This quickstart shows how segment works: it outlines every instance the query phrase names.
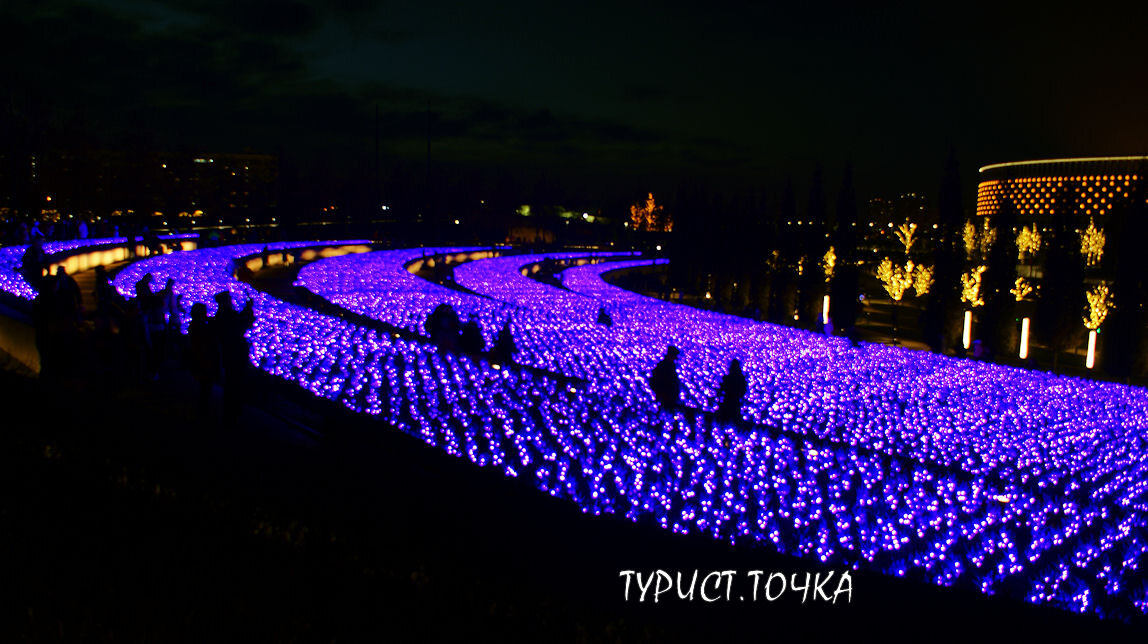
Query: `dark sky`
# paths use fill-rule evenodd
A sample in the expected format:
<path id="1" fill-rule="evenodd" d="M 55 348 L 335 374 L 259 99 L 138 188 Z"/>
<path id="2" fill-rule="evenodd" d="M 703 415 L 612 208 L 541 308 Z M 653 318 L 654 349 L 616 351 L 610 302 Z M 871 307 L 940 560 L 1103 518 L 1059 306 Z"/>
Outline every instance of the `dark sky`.
<path id="1" fill-rule="evenodd" d="M 99 142 L 183 146 L 205 151 L 252 150 L 284 154 L 341 171 L 374 159 L 374 112 L 378 107 L 386 167 L 415 166 L 424 153 L 429 101 L 435 158 L 472 167 L 498 167 L 509 173 L 538 173 L 591 190 L 596 183 L 631 183 L 636 194 L 696 175 L 775 183 L 789 177 L 806 182 L 816 162 L 825 166 L 828 183 L 851 161 L 863 196 L 910 191 L 934 193 L 948 147 L 956 146 L 967 183 L 973 183 L 976 166 L 999 161 L 1070 155 L 1145 154 L 1148 150 L 1148 55 L 1142 41 L 1148 11 L 1097 3 L 1019 8 L 963 3 L 916 3 L 878 7 L 873 3 L 800 3 L 783 7 L 709 1 L 683 9 L 611 2 L 396 3 L 365 0 L 257 0 L 248 2 L 101 0 L 66 2 L 5 2 L 0 17 L 1 60 L 8 125 L 31 132 L 82 132 Z"/>

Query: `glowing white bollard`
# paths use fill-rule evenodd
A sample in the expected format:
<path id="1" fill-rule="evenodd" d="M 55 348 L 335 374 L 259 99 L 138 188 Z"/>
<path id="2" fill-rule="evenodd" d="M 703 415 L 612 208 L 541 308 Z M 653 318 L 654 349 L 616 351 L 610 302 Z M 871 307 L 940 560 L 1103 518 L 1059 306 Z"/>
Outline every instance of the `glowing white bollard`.
<path id="1" fill-rule="evenodd" d="M 823 296 L 823 300 L 822 321 L 823 324 L 828 324 L 829 320 L 829 315 L 830 297 L 828 294 Z"/>
<path id="2" fill-rule="evenodd" d="M 964 349 L 968 350 L 970 348 L 972 339 L 971 334 L 972 314 L 971 310 L 967 310 L 964 315 L 964 323 L 962 340 Z"/>
<path id="3" fill-rule="evenodd" d="M 1027 359 L 1028 355 L 1028 343 L 1030 324 L 1030 318 L 1026 317 L 1022 319 L 1021 335 L 1020 339 L 1019 356 L 1020 359 Z"/>
<path id="4" fill-rule="evenodd" d="M 1095 361 L 1095 353 L 1097 330 L 1089 330 L 1088 351 L 1086 361 L 1086 368 L 1091 369 L 1094 367 Z"/>

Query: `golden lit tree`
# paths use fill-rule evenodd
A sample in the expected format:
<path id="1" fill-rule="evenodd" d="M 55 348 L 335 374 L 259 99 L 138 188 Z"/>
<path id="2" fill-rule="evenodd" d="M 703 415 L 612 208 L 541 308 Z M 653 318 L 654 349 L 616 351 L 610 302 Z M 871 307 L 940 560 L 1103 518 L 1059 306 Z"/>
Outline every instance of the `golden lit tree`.
<path id="1" fill-rule="evenodd" d="M 962 288 L 962 292 L 961 299 L 972 307 L 984 306 L 984 301 L 980 293 L 982 278 L 983 273 L 987 270 L 987 266 L 981 265 L 964 274 L 961 276 Z"/>
<path id="2" fill-rule="evenodd" d="M 821 265 L 825 276 L 825 280 L 827 283 L 831 281 L 833 276 L 836 264 L 836 255 L 834 247 L 831 245 L 822 258 Z"/>
<path id="3" fill-rule="evenodd" d="M 1017 235 L 1016 242 L 1018 250 L 1018 260 L 1024 261 L 1027 256 L 1033 256 L 1040 249 L 1042 240 L 1039 231 L 1035 223 L 1030 227 L 1022 227 Z"/>
<path id="4" fill-rule="evenodd" d="M 1114 306 L 1111 292 L 1106 282 L 1102 282 L 1085 293 L 1087 304 L 1087 317 L 1083 318 L 1084 326 L 1091 331 L 1097 330 L 1103 323 L 1109 312 Z"/>
<path id="5" fill-rule="evenodd" d="M 671 232 L 673 224 L 671 216 L 667 213 L 662 205 L 656 204 L 653 194 L 648 192 L 648 197 L 644 203 L 635 204 L 631 206 L 631 227 L 636 231 Z"/>
<path id="6" fill-rule="evenodd" d="M 1014 295 L 1017 302 L 1022 301 L 1027 296 L 1033 292 L 1033 286 L 1023 277 L 1017 277 L 1015 281 L 1015 286 L 1010 292 Z"/>
<path id="7" fill-rule="evenodd" d="M 918 265 L 914 274 L 913 288 L 918 297 L 927 295 L 934 283 L 934 270 L 932 266 Z"/>
<path id="8" fill-rule="evenodd" d="M 1088 228 L 1081 233 L 1081 252 L 1085 259 L 1088 266 L 1094 266 L 1099 262 L 1103 255 L 1106 239 L 1105 233 L 1100 229 L 1096 227 L 1094 222 L 1090 217 L 1090 222 Z"/>
<path id="9" fill-rule="evenodd" d="M 906 256 L 908 256 L 912 246 L 916 241 L 915 233 L 917 228 L 916 224 L 907 220 L 899 226 L 895 233 L 899 241 L 905 249 Z"/>
<path id="10" fill-rule="evenodd" d="M 987 257 L 997 237 L 997 230 L 990 225 L 990 221 L 986 216 L 979 231 L 973 220 L 967 220 L 962 231 L 962 235 L 967 259 L 971 260 L 978 256 L 982 258 Z"/>
<path id="11" fill-rule="evenodd" d="M 933 267 L 916 266 L 910 259 L 903 267 L 895 263 L 890 258 L 885 257 L 878 267 L 875 274 L 894 303 L 892 314 L 894 340 L 896 344 L 897 328 L 897 319 L 901 301 L 909 288 L 914 288 L 918 297 L 927 294 L 933 283 Z"/>
<path id="12" fill-rule="evenodd" d="M 990 225 L 990 220 L 986 217 L 983 221 L 982 229 L 979 236 L 978 244 L 982 257 L 987 257 L 997 237 L 997 230 Z"/>
<path id="13" fill-rule="evenodd" d="M 913 285 L 913 264 L 909 261 L 904 268 L 894 264 L 887 256 L 877 268 L 876 276 L 882 283 L 885 290 L 894 301 L 900 302 L 906 290 Z"/>
<path id="14" fill-rule="evenodd" d="M 977 246 L 977 229 L 971 220 L 966 221 L 962 231 L 962 237 L 967 259 L 971 260 L 976 252 Z"/>

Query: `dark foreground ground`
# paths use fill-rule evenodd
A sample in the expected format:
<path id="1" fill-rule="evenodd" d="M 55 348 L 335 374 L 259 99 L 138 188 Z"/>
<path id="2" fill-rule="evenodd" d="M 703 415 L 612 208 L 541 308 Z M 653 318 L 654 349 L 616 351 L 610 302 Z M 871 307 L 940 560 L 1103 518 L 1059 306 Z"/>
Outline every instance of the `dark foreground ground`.
<path id="1" fill-rule="evenodd" d="M 205 419 L 192 410 L 189 377 L 169 364 L 156 382 L 127 383 L 107 363 L 54 384 L 0 371 L 4 469 L 12 487 L 4 506 L 6 587 L 13 590 L 15 641 L 217 641 L 225 638 L 252 641 L 420 640 L 649 641 L 929 640 L 942 636 L 1032 641 L 1040 635 L 1105 637 L 1143 641 L 1144 631 L 1015 602 L 854 572 L 851 602 L 802 601 L 798 592 L 771 603 L 735 589 L 730 602 L 667 600 L 638 603 L 636 587 L 626 603 L 620 570 L 737 571 L 743 584 L 750 570 L 804 574 L 830 570 L 758 549 L 729 549 L 706 539 L 683 537 L 616 518 L 584 516 L 573 504 L 546 496 L 526 484 L 471 465 L 383 425 L 350 416 L 290 388 L 264 382 L 236 423 L 224 423 L 216 409 Z"/>

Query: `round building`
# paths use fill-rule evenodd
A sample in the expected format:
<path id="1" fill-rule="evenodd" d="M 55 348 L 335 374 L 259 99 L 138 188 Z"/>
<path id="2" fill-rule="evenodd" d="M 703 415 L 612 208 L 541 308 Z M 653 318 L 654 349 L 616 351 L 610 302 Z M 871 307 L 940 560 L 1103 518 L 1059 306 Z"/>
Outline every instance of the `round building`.
<path id="1" fill-rule="evenodd" d="M 1121 157 L 1070 158 L 1013 162 L 988 165 L 980 168 L 976 212 L 980 217 L 994 217 L 1008 202 L 1014 207 L 1020 221 L 1049 225 L 1055 217 L 1068 216 L 1073 218 L 1072 225 L 1086 225 L 1090 218 L 1117 216 L 1130 208 L 1138 196 L 1145 198 L 1145 175 L 1148 171 L 1148 156 L 1128 156 Z"/>

